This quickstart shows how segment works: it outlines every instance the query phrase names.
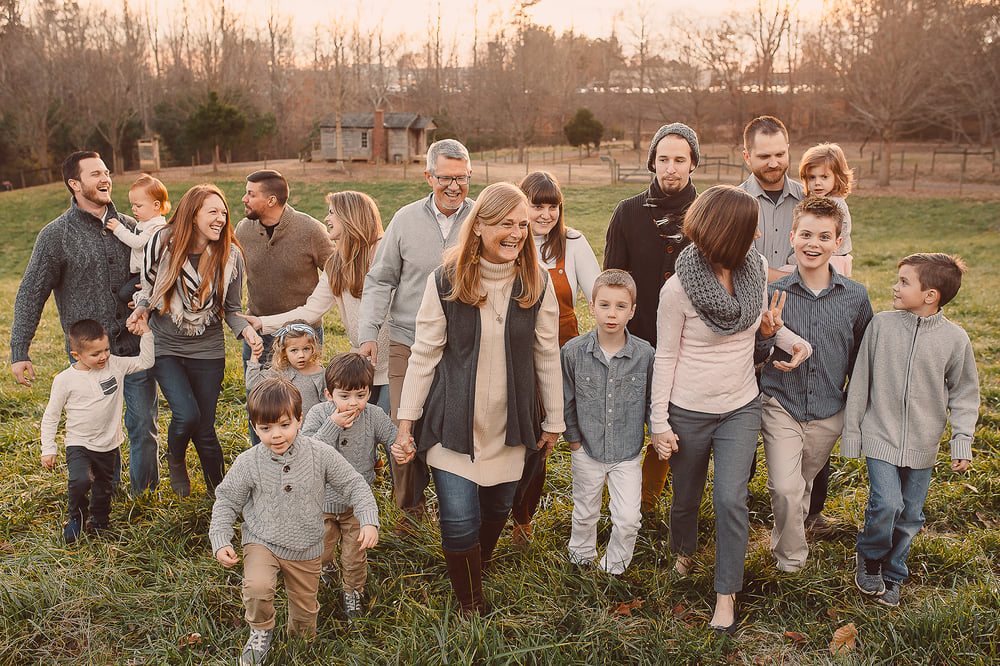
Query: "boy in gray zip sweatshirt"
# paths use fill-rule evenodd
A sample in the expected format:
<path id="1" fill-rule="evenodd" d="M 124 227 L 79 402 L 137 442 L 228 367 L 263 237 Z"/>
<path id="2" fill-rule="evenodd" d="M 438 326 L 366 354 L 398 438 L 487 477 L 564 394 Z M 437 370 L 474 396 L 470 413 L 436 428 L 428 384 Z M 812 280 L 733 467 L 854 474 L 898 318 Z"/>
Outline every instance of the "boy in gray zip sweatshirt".
<path id="1" fill-rule="evenodd" d="M 876 313 L 864 335 L 849 386 L 840 451 L 845 457 L 866 457 L 870 488 L 864 526 L 857 538 L 857 569 L 854 582 L 861 591 L 887 606 L 898 606 L 901 585 L 908 575 L 906 562 L 912 542 L 924 523 L 923 509 L 942 435 L 950 419 L 952 471 L 963 472 L 969 468 L 979 405 L 978 373 L 970 340 L 964 329 L 945 318 L 941 308 L 958 293 L 965 265 L 959 257 L 940 253 L 919 253 L 905 257 L 899 264 L 898 282 L 893 286 L 893 311 Z"/>

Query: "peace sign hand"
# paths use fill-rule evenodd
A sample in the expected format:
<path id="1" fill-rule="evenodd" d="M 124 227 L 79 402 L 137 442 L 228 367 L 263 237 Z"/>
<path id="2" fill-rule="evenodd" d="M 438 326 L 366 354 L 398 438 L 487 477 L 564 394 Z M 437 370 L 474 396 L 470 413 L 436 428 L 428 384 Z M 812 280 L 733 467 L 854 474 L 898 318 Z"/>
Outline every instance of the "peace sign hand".
<path id="1" fill-rule="evenodd" d="M 783 326 L 783 321 L 781 317 L 786 298 L 786 292 L 779 291 L 775 291 L 771 299 L 770 307 L 762 313 L 760 331 L 762 338 L 768 339 L 774 336 Z"/>

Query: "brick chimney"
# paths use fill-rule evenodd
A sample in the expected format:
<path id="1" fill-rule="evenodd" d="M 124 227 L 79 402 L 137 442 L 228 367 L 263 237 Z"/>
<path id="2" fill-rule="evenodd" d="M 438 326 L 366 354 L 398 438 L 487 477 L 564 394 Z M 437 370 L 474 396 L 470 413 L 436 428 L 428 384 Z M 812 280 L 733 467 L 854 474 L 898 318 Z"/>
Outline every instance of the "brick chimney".
<path id="1" fill-rule="evenodd" d="M 372 139 L 371 152 L 373 161 L 380 159 L 386 163 L 388 153 L 386 131 L 384 124 L 384 111 L 377 108 L 374 112 L 374 119 L 372 133 Z"/>

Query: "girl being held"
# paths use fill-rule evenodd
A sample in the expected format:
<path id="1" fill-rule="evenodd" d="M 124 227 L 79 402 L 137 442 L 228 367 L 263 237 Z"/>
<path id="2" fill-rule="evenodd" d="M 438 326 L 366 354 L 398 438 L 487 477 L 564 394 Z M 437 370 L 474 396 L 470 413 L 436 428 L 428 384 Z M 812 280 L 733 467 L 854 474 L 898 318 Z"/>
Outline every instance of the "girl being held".
<path id="1" fill-rule="evenodd" d="M 324 393 L 325 388 L 324 371 L 321 361 L 322 349 L 314 329 L 306 321 L 296 320 L 287 323 L 274 333 L 273 352 L 270 368 L 262 368 L 259 362 L 262 353 L 254 350 L 246 367 L 245 378 L 246 390 L 250 390 L 264 379 L 270 377 L 280 377 L 288 380 L 298 389 L 302 396 L 302 410 L 305 414 L 313 406 L 325 400 Z"/>
<path id="2" fill-rule="evenodd" d="M 852 267 L 851 245 L 851 217 L 845 200 L 851 190 L 853 179 L 853 170 L 848 167 L 846 157 L 840 146 L 835 143 L 823 143 L 809 148 L 802 157 L 799 167 L 799 177 L 805 187 L 807 196 L 825 196 L 834 200 L 844 213 L 844 220 L 841 233 L 842 243 L 829 263 L 843 276 L 850 276 Z"/>
<path id="3" fill-rule="evenodd" d="M 131 248 L 129 267 L 130 275 L 128 279 L 119 290 L 119 297 L 126 303 L 131 302 L 134 294 L 139 289 L 140 273 L 142 269 L 145 245 L 155 232 L 167 225 L 165 217 L 171 209 L 167 190 L 161 181 L 147 174 L 142 174 L 130 187 L 128 196 L 136 223 L 135 229 L 131 229 L 124 225 L 116 218 L 109 218 L 107 228 L 123 243 Z"/>

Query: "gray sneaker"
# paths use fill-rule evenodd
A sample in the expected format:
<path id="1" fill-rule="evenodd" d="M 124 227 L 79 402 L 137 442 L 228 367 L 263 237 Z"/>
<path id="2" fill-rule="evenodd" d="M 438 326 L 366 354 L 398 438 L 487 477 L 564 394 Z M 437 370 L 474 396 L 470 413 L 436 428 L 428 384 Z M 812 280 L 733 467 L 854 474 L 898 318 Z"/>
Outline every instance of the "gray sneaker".
<path id="1" fill-rule="evenodd" d="M 888 580 L 884 580 L 885 590 L 884 594 L 875 599 L 877 602 L 885 606 L 894 608 L 898 606 L 900 601 L 901 584 Z"/>
<path id="2" fill-rule="evenodd" d="M 358 590 L 353 592 L 344 592 L 344 611 L 350 624 L 363 615 L 362 593 Z"/>
<path id="3" fill-rule="evenodd" d="M 239 666 L 258 666 L 264 663 L 272 641 L 274 630 L 259 630 L 251 628 L 250 636 L 244 646 L 240 657 Z"/>
<path id="4" fill-rule="evenodd" d="M 858 589 L 865 594 L 871 596 L 879 596 L 885 593 L 886 587 L 881 575 L 881 562 L 873 560 L 866 560 L 859 551 L 856 555 L 857 565 L 855 579 L 855 583 Z"/>

